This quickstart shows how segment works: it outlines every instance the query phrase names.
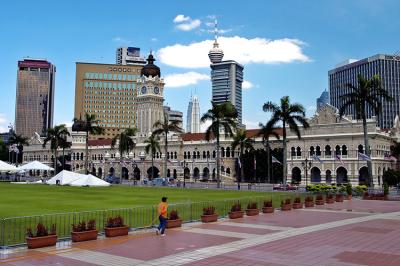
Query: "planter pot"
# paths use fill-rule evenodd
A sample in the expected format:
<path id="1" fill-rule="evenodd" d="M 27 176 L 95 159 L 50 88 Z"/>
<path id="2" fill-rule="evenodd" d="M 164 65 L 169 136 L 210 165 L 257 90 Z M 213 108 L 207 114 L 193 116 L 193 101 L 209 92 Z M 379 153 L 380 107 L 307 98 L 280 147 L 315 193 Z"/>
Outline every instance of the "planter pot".
<path id="1" fill-rule="evenodd" d="M 228 214 L 230 219 L 232 219 L 243 218 L 244 214 L 244 211 L 237 211 L 233 212 L 229 212 Z"/>
<path id="2" fill-rule="evenodd" d="M 174 220 L 167 220 L 166 228 L 172 228 L 181 227 L 182 225 L 182 219 L 176 219 Z"/>
<path id="3" fill-rule="evenodd" d="M 316 200 L 315 203 L 317 205 L 324 205 L 325 201 L 324 203 L 324 200 Z"/>
<path id="4" fill-rule="evenodd" d="M 123 236 L 128 235 L 129 230 L 129 226 L 124 226 L 122 227 L 118 227 L 110 228 L 106 227 L 104 228 L 106 237 L 110 237 Z"/>
<path id="5" fill-rule="evenodd" d="M 293 203 L 293 209 L 301 209 L 303 207 L 302 204 L 303 203 Z"/>
<path id="6" fill-rule="evenodd" d="M 246 215 L 249 216 L 255 216 L 259 214 L 259 209 L 246 209 L 245 212 L 246 210 Z"/>
<path id="7" fill-rule="evenodd" d="M 287 211 L 291 210 L 291 205 L 289 204 L 283 204 L 285 205 L 281 205 L 281 211 Z"/>
<path id="8" fill-rule="evenodd" d="M 335 201 L 338 202 L 343 202 L 344 201 L 344 197 L 336 197 Z"/>
<path id="9" fill-rule="evenodd" d="M 307 208 L 314 207 L 314 202 L 310 201 L 311 202 L 305 202 L 305 207 Z"/>
<path id="10" fill-rule="evenodd" d="M 346 198 L 346 200 L 352 200 L 352 195 L 347 195 Z"/>
<path id="11" fill-rule="evenodd" d="M 263 207 L 262 210 L 263 213 L 274 213 L 274 208 L 272 207 Z"/>
<path id="12" fill-rule="evenodd" d="M 201 215 L 201 220 L 203 223 L 216 222 L 218 219 L 218 214 L 213 214 L 211 215 Z"/>
<path id="13" fill-rule="evenodd" d="M 97 239 L 98 231 L 99 230 L 89 230 L 91 231 L 75 232 L 71 232 L 71 236 L 72 242 L 80 242 L 84 241 L 95 240 Z"/>
<path id="14" fill-rule="evenodd" d="M 57 239 L 57 235 L 48 235 L 50 236 L 37 237 L 29 238 L 31 237 L 26 237 L 26 239 L 27 245 L 29 249 L 33 249 L 38 248 L 52 246 L 56 245 Z"/>
<path id="15" fill-rule="evenodd" d="M 327 204 L 333 204 L 335 201 L 335 199 L 333 198 L 327 198 L 326 201 Z"/>

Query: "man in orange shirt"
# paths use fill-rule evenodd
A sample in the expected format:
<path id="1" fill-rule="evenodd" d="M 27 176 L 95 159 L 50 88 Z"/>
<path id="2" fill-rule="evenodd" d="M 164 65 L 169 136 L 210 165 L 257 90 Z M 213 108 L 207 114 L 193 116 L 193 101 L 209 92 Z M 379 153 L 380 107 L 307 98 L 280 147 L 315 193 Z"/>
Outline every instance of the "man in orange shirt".
<path id="1" fill-rule="evenodd" d="M 165 229 L 167 221 L 167 207 L 168 209 L 167 199 L 166 197 L 162 197 L 161 201 L 158 205 L 157 210 L 159 218 L 160 223 L 157 229 L 156 234 L 161 234 L 161 236 L 165 236 Z"/>

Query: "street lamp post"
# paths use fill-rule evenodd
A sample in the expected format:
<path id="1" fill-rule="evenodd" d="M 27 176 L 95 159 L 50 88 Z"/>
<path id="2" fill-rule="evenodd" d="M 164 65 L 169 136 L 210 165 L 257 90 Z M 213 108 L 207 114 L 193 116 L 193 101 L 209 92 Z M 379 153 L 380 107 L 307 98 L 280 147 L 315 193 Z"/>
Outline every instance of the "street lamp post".
<path id="1" fill-rule="evenodd" d="M 195 166 L 195 159 L 197 155 L 197 147 L 195 147 L 194 152 L 193 160 L 192 165 L 192 169 L 194 181 L 196 182 L 197 176 L 196 178 L 194 170 Z"/>
<path id="2" fill-rule="evenodd" d="M 309 158 L 304 158 L 306 159 L 302 162 L 302 166 L 305 172 L 306 186 L 308 185 L 308 169 L 310 169 L 312 165 L 312 161 L 310 160 L 307 159 Z"/>

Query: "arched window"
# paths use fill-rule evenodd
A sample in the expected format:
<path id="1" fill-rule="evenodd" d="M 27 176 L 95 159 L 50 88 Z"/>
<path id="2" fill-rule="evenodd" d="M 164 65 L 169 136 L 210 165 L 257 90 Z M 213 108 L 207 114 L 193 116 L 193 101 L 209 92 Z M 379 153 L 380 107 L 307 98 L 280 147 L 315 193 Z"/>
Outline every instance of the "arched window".
<path id="1" fill-rule="evenodd" d="M 187 159 L 187 154 L 185 150 L 184 155 L 184 159 Z"/>
<path id="2" fill-rule="evenodd" d="M 316 154 L 317 156 L 321 156 L 321 150 L 320 146 L 316 146 Z"/>
<path id="3" fill-rule="evenodd" d="M 174 152 L 174 159 L 177 159 L 177 152 Z"/>
<path id="4" fill-rule="evenodd" d="M 226 157 L 230 157 L 230 147 L 227 147 L 226 150 Z"/>
<path id="5" fill-rule="evenodd" d="M 341 155 L 341 152 L 340 147 L 338 144 L 335 148 L 335 154 L 337 155 Z"/>
<path id="6" fill-rule="evenodd" d="M 159 152 L 156 152 L 156 158 L 159 158 Z"/>
<path id="7" fill-rule="evenodd" d="M 84 155 L 82 151 L 81 156 L 81 160 L 84 160 Z"/>
<path id="8" fill-rule="evenodd" d="M 347 156 L 348 152 L 347 154 L 347 146 L 346 145 L 342 145 L 342 155 Z"/>
<path id="9" fill-rule="evenodd" d="M 311 146 L 310 149 L 310 156 L 314 156 L 315 154 L 314 146 Z"/>
<path id="10" fill-rule="evenodd" d="M 296 155 L 296 151 L 295 147 L 291 147 L 291 157 L 297 156 Z"/>
<path id="11" fill-rule="evenodd" d="M 296 152 L 296 156 L 300 157 L 301 155 L 301 148 L 299 147 L 297 147 Z"/>
<path id="12" fill-rule="evenodd" d="M 193 151 L 193 159 L 196 159 L 196 153 L 197 152 Z"/>
<path id="13" fill-rule="evenodd" d="M 191 158 L 191 154 L 192 153 L 188 152 L 187 157 L 187 159 L 190 159 Z"/>
<path id="14" fill-rule="evenodd" d="M 224 147 L 221 147 L 221 157 L 225 157 L 225 151 Z"/>
<path id="15" fill-rule="evenodd" d="M 206 157 L 206 151 L 203 151 L 203 159 L 207 158 Z"/>
<path id="16" fill-rule="evenodd" d="M 197 158 L 200 159 L 200 151 L 197 151 Z"/>
<path id="17" fill-rule="evenodd" d="M 213 158 L 216 158 L 216 151 L 214 149 L 212 156 L 213 154 Z"/>
<path id="18" fill-rule="evenodd" d="M 360 144 L 358 147 L 358 152 L 363 153 L 364 153 L 364 150 L 363 145 Z"/>
<path id="19" fill-rule="evenodd" d="M 75 153 L 72 153 L 72 160 L 75 160 Z"/>
<path id="20" fill-rule="evenodd" d="M 329 156 L 330 158 L 331 154 L 331 149 L 330 145 L 326 145 L 325 148 L 325 156 Z"/>

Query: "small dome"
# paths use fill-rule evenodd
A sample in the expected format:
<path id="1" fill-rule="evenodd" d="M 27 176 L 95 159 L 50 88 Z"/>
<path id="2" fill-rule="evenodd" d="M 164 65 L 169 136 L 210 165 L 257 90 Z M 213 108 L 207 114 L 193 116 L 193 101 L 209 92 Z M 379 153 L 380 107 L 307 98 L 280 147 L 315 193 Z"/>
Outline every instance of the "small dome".
<path id="1" fill-rule="evenodd" d="M 223 50 L 219 48 L 219 45 L 217 41 L 215 39 L 214 45 L 213 43 L 213 48 L 210 50 L 208 55 L 210 60 L 213 64 L 218 63 L 220 63 L 222 60 L 224 55 Z"/>
<path id="2" fill-rule="evenodd" d="M 154 62 L 155 60 L 151 52 L 147 59 L 147 63 L 148 62 L 142 69 L 141 72 L 141 76 L 145 76 L 147 77 L 151 76 L 155 77 L 156 76 L 160 77 L 161 76 L 160 69 L 158 66 L 154 65 Z"/>

